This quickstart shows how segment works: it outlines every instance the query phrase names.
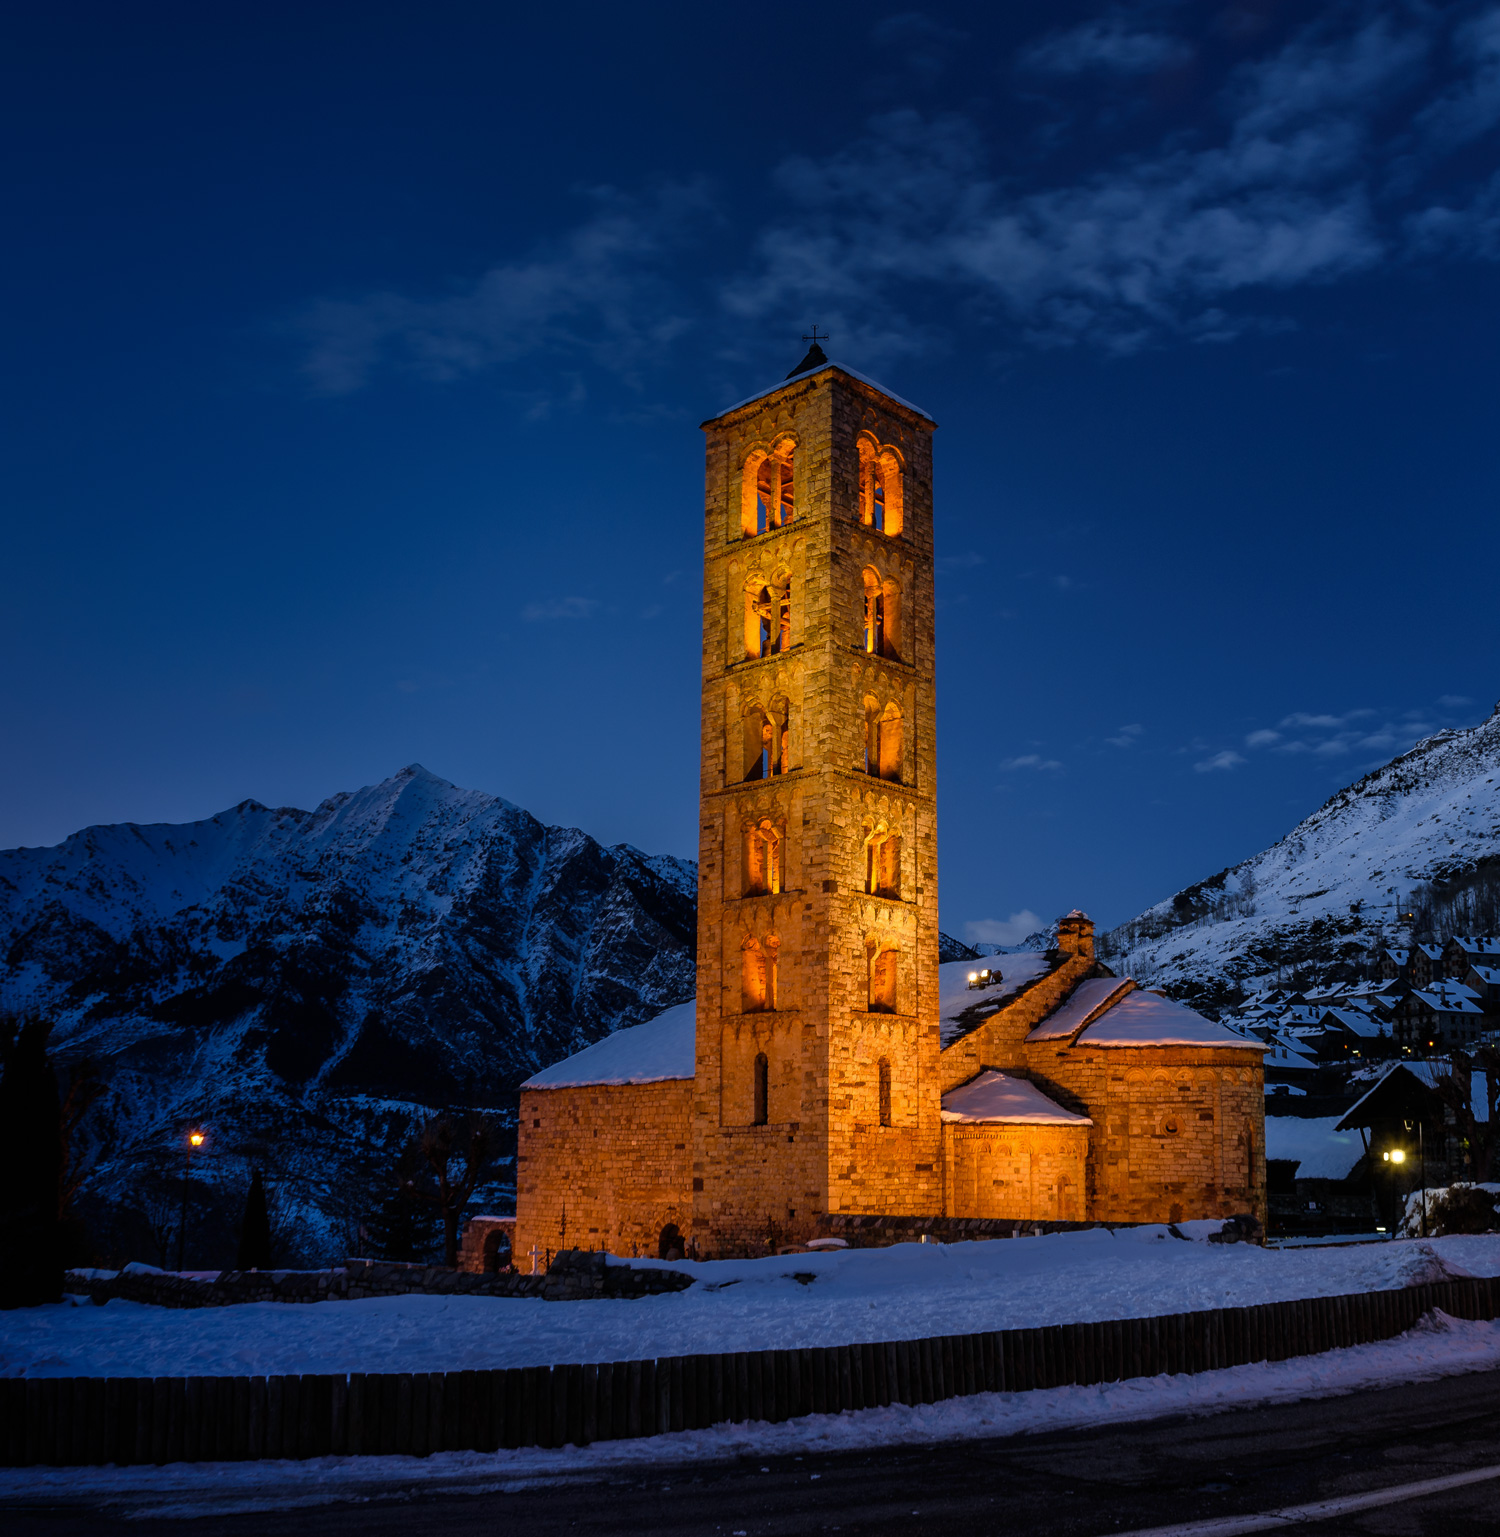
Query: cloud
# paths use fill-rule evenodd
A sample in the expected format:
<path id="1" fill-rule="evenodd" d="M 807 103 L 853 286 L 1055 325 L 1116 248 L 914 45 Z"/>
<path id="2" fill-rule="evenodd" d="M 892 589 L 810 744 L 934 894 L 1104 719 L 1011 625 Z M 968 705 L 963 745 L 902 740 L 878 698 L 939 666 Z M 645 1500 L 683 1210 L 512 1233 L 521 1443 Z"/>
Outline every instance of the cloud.
<path id="1" fill-rule="evenodd" d="M 1206 759 L 1193 764 L 1196 772 L 1229 771 L 1247 761 L 1240 754 L 1231 750 L 1223 750 Z"/>
<path id="2" fill-rule="evenodd" d="M 1039 771 L 1058 770 L 1064 767 L 1060 761 L 1052 759 L 1044 759 L 1038 754 L 1032 753 L 1003 760 L 1000 765 L 1001 771 L 1011 771 L 1019 769 L 1031 769 Z"/>
<path id="3" fill-rule="evenodd" d="M 1046 927 L 1044 920 L 1030 909 L 1023 909 L 1004 920 L 990 919 L 968 921 L 963 925 L 964 937 L 971 945 L 985 943 L 1006 946 L 1016 945 Z"/>
<path id="4" fill-rule="evenodd" d="M 1439 697 L 1437 703 L 1442 706 L 1455 709 L 1470 706 L 1474 703 L 1472 698 L 1465 696 L 1447 694 Z"/>
<path id="5" fill-rule="evenodd" d="M 599 600 L 576 596 L 569 596 L 525 604 L 521 612 L 522 619 L 531 622 L 559 620 L 588 619 L 602 606 Z"/>
<path id="6" fill-rule="evenodd" d="M 1322 728 L 1335 729 L 1342 728 L 1357 720 L 1371 716 L 1376 713 L 1373 709 L 1359 708 L 1340 715 L 1295 712 L 1284 717 L 1278 724 L 1283 731 L 1289 728 Z"/>
<path id="7" fill-rule="evenodd" d="M 1247 735 L 1244 742 L 1247 747 L 1253 748 L 1271 745 L 1281 740 L 1281 733 L 1275 730 L 1267 729 L 1259 729 Z"/>
<path id="8" fill-rule="evenodd" d="M 1144 733 L 1144 727 L 1139 724 L 1131 724 L 1120 727 L 1117 735 L 1105 738 L 1107 744 L 1122 748 L 1127 748 L 1136 745 L 1138 738 Z"/>
<path id="9" fill-rule="evenodd" d="M 1129 75 L 1146 74 L 1185 64 L 1192 59 L 1192 49 L 1182 40 L 1157 32 L 1130 29 L 1120 19 L 1092 21 L 1081 26 L 1049 35 L 1023 52 L 1019 65 L 1028 72 L 1065 77 L 1094 73 Z"/>
<path id="10" fill-rule="evenodd" d="M 632 199 L 606 189 L 590 195 L 596 211 L 574 229 L 518 258 L 496 264 L 477 279 L 445 295 L 419 298 L 388 292 L 347 299 L 323 299 L 307 307 L 292 326 L 307 344 L 302 369 L 313 389 L 326 394 L 346 394 L 365 386 L 379 369 L 390 368 L 433 382 L 447 382 L 537 351 L 575 355 L 624 374 L 674 340 L 690 324 L 662 271 L 672 250 L 709 217 L 709 200 L 701 184 L 668 187 L 648 198 Z"/>
<path id="11" fill-rule="evenodd" d="M 968 570 L 986 564 L 985 556 L 971 550 L 960 554 L 937 557 L 936 566 L 942 570 Z"/>

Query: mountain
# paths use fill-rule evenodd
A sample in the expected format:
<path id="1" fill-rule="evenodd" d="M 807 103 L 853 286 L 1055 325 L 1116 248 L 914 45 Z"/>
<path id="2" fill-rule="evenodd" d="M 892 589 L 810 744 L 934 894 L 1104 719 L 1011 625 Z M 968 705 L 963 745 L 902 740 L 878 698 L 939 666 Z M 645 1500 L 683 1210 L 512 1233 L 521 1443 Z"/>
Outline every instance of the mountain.
<path id="1" fill-rule="evenodd" d="M 1297 973 L 1313 984 L 1350 976 L 1371 944 L 1459 932 L 1495 932 L 1500 911 L 1500 714 L 1500 705 L 1487 721 L 1469 730 L 1442 730 L 1337 794 L 1269 849 L 1184 890 L 1102 937 L 1101 949 L 1119 969 L 1206 1007 L 1226 1001 L 1235 985 Z"/>
<path id="2" fill-rule="evenodd" d="M 458 788 L 415 765 L 370 788 L 334 795 L 312 812 L 250 801 L 199 823 L 88 827 L 55 847 L 0 852 L 0 1010 L 45 1012 L 56 1020 L 52 1047 L 63 1061 L 88 1057 L 100 1066 L 108 1091 L 94 1124 L 102 1147 L 92 1189 L 107 1207 L 147 1215 L 175 1170 L 184 1125 L 201 1119 L 212 1134 L 195 1177 L 231 1207 L 252 1163 L 268 1165 L 283 1202 L 282 1229 L 302 1259 L 344 1248 L 372 1194 L 350 1170 L 381 1171 L 427 1106 L 479 1105 L 513 1117 L 514 1087 L 534 1070 L 694 994 L 695 864 L 599 844 L 580 831 L 549 827 L 499 797 Z"/>

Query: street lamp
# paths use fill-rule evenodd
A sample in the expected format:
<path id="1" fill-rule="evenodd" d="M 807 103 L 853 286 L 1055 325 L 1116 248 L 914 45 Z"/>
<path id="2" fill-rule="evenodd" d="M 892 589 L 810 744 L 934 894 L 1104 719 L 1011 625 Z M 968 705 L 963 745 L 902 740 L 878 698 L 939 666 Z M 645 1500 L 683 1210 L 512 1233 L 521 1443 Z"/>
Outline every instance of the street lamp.
<path id="1" fill-rule="evenodd" d="M 183 1270 L 185 1261 L 185 1237 L 188 1209 L 189 1186 L 192 1154 L 203 1145 L 206 1139 L 204 1133 L 195 1127 L 188 1132 L 184 1143 L 185 1163 L 179 1231 L 178 1252 L 178 1269 L 179 1273 Z"/>

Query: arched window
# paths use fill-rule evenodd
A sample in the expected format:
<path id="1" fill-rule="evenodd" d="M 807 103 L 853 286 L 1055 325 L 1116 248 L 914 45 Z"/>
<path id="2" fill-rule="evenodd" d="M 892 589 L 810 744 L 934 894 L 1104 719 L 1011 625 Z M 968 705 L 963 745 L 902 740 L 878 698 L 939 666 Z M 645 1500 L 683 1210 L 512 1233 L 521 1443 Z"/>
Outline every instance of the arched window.
<path id="1" fill-rule="evenodd" d="M 901 783 L 903 746 L 902 717 L 899 707 L 892 703 L 881 710 L 873 697 L 867 695 L 865 703 L 864 771 L 871 776 Z"/>
<path id="2" fill-rule="evenodd" d="M 881 1127 L 888 1127 L 892 1125 L 891 1104 L 891 1068 L 888 1060 L 883 1058 L 878 1063 L 878 1122 Z"/>
<path id="3" fill-rule="evenodd" d="M 867 894 L 896 899 L 900 898 L 901 839 L 899 834 L 890 832 L 882 822 L 865 840 L 865 890 Z"/>
<path id="4" fill-rule="evenodd" d="M 876 950 L 870 959 L 868 1006 L 868 1012 L 897 1013 L 897 989 L 898 951 L 892 947 Z"/>
<path id="5" fill-rule="evenodd" d="M 782 889 L 781 839 L 768 818 L 747 831 L 745 867 L 745 895 L 779 894 Z"/>
<path id="6" fill-rule="evenodd" d="M 751 705 L 745 712 L 743 718 L 743 765 L 742 780 L 747 782 L 770 778 L 774 757 L 775 735 L 773 723 L 765 711 L 758 705 Z"/>
<path id="7" fill-rule="evenodd" d="M 789 649 L 791 642 L 791 581 L 788 576 L 779 581 L 764 583 L 757 578 L 752 579 L 745 587 L 745 650 L 748 658 L 758 658 L 778 654 Z"/>
<path id="8" fill-rule="evenodd" d="M 903 495 L 901 463 L 898 455 L 891 448 L 881 448 L 866 436 L 861 436 L 858 442 L 860 464 L 859 495 L 860 520 L 863 524 L 890 537 L 900 536 L 903 525 Z"/>
<path id="9" fill-rule="evenodd" d="M 759 1053 L 755 1056 L 753 1073 L 754 1083 L 753 1125 L 767 1125 L 769 1121 L 769 1068 L 768 1059 L 765 1053 Z"/>
<path id="10" fill-rule="evenodd" d="M 741 537 L 752 537 L 793 522 L 795 515 L 794 476 L 795 443 L 789 438 L 778 442 L 771 451 L 757 450 L 747 458 L 744 469 L 742 492 Z"/>
<path id="11" fill-rule="evenodd" d="M 863 574 L 864 595 L 863 608 L 863 648 L 867 653 L 900 659 L 901 609 L 901 591 L 899 582 L 883 578 L 872 568 L 866 568 Z"/>
<path id="12" fill-rule="evenodd" d="M 777 967 L 779 940 L 772 935 L 763 944 L 752 936 L 746 936 L 742 943 L 741 1013 L 774 1011 L 776 1007 Z"/>

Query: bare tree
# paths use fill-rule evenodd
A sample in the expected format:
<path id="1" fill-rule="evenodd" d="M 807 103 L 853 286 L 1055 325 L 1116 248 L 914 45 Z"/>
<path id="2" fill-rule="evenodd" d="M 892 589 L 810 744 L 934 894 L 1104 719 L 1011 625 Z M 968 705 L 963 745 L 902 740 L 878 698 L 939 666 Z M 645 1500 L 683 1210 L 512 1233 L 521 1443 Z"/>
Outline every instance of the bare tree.
<path id="1" fill-rule="evenodd" d="M 437 1206 L 443 1224 L 445 1265 L 456 1269 L 458 1252 L 458 1232 L 463 1209 L 488 1166 L 493 1146 L 489 1125 L 483 1116 L 470 1115 L 458 1120 L 446 1115 L 427 1121 L 416 1142 L 425 1169 L 420 1176 L 403 1181 L 402 1188 L 408 1195 Z"/>
<path id="2" fill-rule="evenodd" d="M 156 1253 L 158 1266 L 165 1269 L 176 1230 L 177 1201 L 161 1191 L 142 1194 L 138 1207 L 143 1226 Z"/>
<path id="3" fill-rule="evenodd" d="M 83 1123 L 90 1109 L 105 1094 L 105 1086 L 92 1060 L 84 1059 L 69 1065 L 60 1111 L 60 1158 L 58 1200 L 58 1220 L 68 1220 L 73 1202 L 96 1162 L 97 1150 L 86 1146 L 81 1133 Z"/>
<path id="4" fill-rule="evenodd" d="M 1459 1132 L 1467 1148 L 1470 1162 L 1470 1179 L 1477 1183 L 1489 1182 L 1500 1135 L 1500 1050 L 1484 1044 L 1472 1055 L 1456 1047 L 1450 1054 L 1448 1071 L 1437 1078 L 1434 1089 L 1453 1112 Z M 1485 1089 L 1485 1115 L 1482 1119 L 1473 1103 L 1474 1081 L 1477 1073 L 1483 1073 Z"/>

